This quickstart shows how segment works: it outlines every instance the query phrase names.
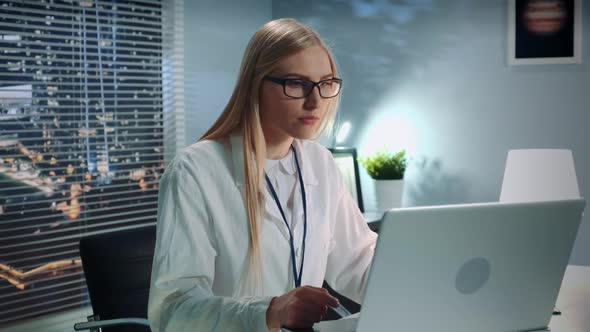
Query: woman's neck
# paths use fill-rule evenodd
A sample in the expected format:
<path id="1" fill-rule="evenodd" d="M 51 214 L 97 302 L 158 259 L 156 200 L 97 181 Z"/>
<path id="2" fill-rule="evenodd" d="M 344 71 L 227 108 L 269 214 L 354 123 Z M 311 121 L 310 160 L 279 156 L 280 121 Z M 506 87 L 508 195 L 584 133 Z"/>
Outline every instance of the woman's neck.
<path id="1" fill-rule="evenodd" d="M 266 158 L 272 160 L 281 159 L 285 157 L 288 153 L 293 140 L 292 136 L 283 140 L 279 141 L 266 141 Z"/>

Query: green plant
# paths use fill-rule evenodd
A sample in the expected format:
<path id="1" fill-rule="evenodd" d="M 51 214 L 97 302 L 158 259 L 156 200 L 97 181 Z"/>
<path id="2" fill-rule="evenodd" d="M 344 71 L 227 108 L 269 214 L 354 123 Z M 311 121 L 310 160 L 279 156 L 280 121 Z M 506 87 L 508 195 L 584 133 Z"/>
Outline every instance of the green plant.
<path id="1" fill-rule="evenodd" d="M 394 154 L 388 152 L 384 150 L 378 152 L 371 156 L 364 158 L 359 157 L 358 160 L 367 171 L 372 178 L 378 180 L 396 180 L 403 179 L 407 165 L 406 152 L 402 150 Z"/>

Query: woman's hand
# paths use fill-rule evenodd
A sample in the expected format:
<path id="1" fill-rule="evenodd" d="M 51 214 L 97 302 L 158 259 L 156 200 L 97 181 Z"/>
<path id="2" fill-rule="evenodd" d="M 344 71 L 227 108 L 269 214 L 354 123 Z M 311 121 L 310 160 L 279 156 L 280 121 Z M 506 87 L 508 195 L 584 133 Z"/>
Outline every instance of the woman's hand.
<path id="1" fill-rule="evenodd" d="M 269 329 L 284 327 L 301 328 L 307 328 L 313 326 L 313 324 L 320 321 L 327 312 L 328 306 L 336 307 L 340 304 L 337 299 L 329 294 L 327 289 L 309 286 L 304 286 L 292 290 L 281 296 L 272 299 L 266 313 L 266 321 Z"/>

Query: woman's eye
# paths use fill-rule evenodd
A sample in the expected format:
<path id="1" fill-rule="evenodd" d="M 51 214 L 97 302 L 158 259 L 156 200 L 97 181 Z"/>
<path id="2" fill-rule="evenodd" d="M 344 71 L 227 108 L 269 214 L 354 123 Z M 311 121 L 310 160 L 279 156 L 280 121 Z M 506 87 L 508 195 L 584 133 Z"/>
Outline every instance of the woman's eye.
<path id="1" fill-rule="evenodd" d="M 290 87 L 303 87 L 307 86 L 307 83 L 305 81 L 299 80 L 288 80 L 287 82 L 286 80 L 286 85 Z"/>

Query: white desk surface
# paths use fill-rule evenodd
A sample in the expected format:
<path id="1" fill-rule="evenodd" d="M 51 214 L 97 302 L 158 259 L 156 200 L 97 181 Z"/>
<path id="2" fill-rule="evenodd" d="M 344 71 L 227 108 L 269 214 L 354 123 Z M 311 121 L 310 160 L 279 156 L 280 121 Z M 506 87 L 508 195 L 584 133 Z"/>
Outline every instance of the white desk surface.
<path id="1" fill-rule="evenodd" d="M 552 332 L 590 332 L 590 266 L 584 266 L 568 265 L 556 303 L 556 307 L 563 313 L 559 316 L 553 316 L 549 326 Z"/>
<path id="2" fill-rule="evenodd" d="M 561 315 L 552 317 L 549 327 L 551 332 L 590 332 L 590 266 L 583 266 L 569 265 L 566 270 L 556 304 L 556 306 L 562 313 Z M 338 332 L 349 331 L 353 329 L 355 324 L 354 319 L 347 321 L 342 320 L 327 322 L 322 322 L 314 326 L 314 331 L 327 332 Z"/>

